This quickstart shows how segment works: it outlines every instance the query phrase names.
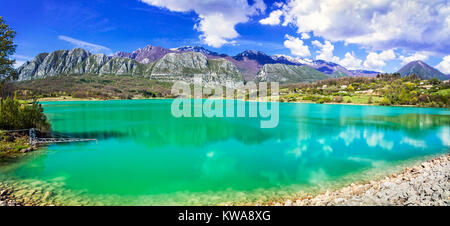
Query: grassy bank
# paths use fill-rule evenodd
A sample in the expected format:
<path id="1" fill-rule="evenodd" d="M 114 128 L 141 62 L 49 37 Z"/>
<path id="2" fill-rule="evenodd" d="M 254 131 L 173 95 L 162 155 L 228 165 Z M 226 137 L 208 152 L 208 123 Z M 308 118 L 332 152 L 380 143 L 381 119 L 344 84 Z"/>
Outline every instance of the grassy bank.
<path id="1" fill-rule="evenodd" d="M 47 120 L 47 118 L 43 112 L 43 108 L 38 102 L 32 102 L 20 101 L 14 97 L 14 98 L 7 97 L 4 99 L 0 100 L 0 158 L 15 157 L 21 153 L 32 151 L 35 147 L 29 147 L 29 128 L 35 128 L 45 132 L 50 129 L 50 124 Z"/>
<path id="2" fill-rule="evenodd" d="M 6 158 L 12 158 L 20 156 L 23 153 L 30 151 L 29 139 L 27 135 L 25 135 L 22 133 L 11 133 L 0 130 L 0 160 Z"/>

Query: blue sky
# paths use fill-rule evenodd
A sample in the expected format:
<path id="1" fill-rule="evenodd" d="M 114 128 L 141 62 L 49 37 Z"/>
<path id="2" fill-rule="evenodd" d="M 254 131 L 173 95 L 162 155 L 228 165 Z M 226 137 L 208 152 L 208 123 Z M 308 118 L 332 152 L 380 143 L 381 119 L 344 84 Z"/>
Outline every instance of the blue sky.
<path id="1" fill-rule="evenodd" d="M 335 62 L 352 69 L 369 69 L 390 72 L 394 72 L 407 62 L 420 59 L 446 73 L 450 73 L 450 3 L 446 0 L 400 0 L 396 1 L 382 0 L 291 0 L 284 1 L 264 0 L 126 0 L 74 0 L 70 1 L 50 0 L 16 0 L 2 3 L 0 14 L 17 33 L 16 41 L 18 47 L 14 58 L 20 63 L 33 58 L 38 53 L 77 47 L 82 47 L 94 52 L 112 54 L 118 51 L 133 51 L 149 44 L 170 48 L 188 45 L 197 45 L 222 53 L 234 55 L 247 49 L 255 49 L 271 54 L 285 54 L 294 57 L 321 59 Z"/>

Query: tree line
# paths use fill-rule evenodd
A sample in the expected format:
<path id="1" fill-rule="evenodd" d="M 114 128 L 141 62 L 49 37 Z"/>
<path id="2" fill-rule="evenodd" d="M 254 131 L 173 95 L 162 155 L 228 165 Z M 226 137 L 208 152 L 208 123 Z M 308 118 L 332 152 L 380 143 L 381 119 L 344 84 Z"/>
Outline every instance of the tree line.
<path id="1" fill-rule="evenodd" d="M 33 128 L 46 129 L 50 127 L 41 105 L 35 101 L 31 103 L 23 103 L 18 100 L 15 97 L 14 93 L 15 91 L 13 82 L 19 78 L 17 72 L 13 66 L 16 61 L 10 58 L 16 52 L 16 46 L 14 43 L 14 39 L 17 33 L 9 27 L 0 15 L 0 130 L 12 130 Z"/>

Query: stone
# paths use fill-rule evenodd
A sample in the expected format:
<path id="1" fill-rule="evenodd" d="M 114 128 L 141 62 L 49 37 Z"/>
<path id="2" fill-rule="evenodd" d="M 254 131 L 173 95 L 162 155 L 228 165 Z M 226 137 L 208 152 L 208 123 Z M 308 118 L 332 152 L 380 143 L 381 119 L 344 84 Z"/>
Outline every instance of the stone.
<path id="1" fill-rule="evenodd" d="M 337 204 L 341 204 L 345 202 L 347 200 L 343 198 L 336 198 L 335 200 L 334 198 L 334 203 Z"/>
<path id="2" fill-rule="evenodd" d="M 53 194 L 52 193 L 48 191 L 44 194 L 43 199 L 44 201 L 48 201 L 49 197 Z"/>
<path id="3" fill-rule="evenodd" d="M 379 181 L 372 181 L 368 184 L 362 185 L 356 185 L 352 184 L 335 192 L 327 192 L 296 203 L 304 205 L 383 205 L 426 206 L 435 205 L 446 206 L 450 205 L 450 160 L 448 155 L 413 167 L 398 174 L 394 174 Z"/>
<path id="4" fill-rule="evenodd" d="M 293 202 L 292 201 L 288 199 L 285 203 L 285 206 L 292 206 Z"/>
<path id="5" fill-rule="evenodd" d="M 391 188 L 395 186 L 396 184 L 392 182 L 385 182 L 380 185 L 384 188 Z"/>

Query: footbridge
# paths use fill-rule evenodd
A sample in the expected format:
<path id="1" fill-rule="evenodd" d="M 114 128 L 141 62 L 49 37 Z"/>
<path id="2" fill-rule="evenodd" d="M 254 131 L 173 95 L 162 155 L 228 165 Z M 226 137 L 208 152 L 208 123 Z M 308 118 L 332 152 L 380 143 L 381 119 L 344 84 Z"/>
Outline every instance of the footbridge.
<path id="1" fill-rule="evenodd" d="M 32 129 L 12 130 L 2 130 L 3 132 L 14 133 L 27 133 L 28 131 L 30 145 L 35 146 L 33 145 L 41 144 L 62 143 L 84 142 L 90 142 L 95 141 L 95 142 L 99 141 L 96 139 L 89 139 L 72 137 L 66 134 L 59 133 L 55 132 L 43 132 L 38 129 L 34 128 L 30 128 Z"/>

